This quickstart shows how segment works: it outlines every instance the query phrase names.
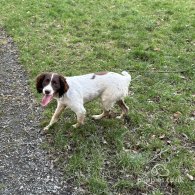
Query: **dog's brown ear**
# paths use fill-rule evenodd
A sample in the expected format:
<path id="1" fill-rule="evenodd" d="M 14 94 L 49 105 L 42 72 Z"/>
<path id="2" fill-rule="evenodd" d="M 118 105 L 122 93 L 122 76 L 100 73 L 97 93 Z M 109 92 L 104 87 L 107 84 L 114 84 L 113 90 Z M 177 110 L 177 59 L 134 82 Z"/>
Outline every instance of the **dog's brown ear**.
<path id="1" fill-rule="evenodd" d="M 38 93 L 42 93 L 43 88 L 43 84 L 42 84 L 45 77 L 46 73 L 43 73 L 39 75 L 36 77 L 36 88 L 38 92 Z"/>
<path id="2" fill-rule="evenodd" d="M 59 96 L 60 97 L 65 93 L 68 91 L 69 87 L 69 86 L 66 80 L 63 76 L 60 75 L 59 77 L 60 83 Z"/>

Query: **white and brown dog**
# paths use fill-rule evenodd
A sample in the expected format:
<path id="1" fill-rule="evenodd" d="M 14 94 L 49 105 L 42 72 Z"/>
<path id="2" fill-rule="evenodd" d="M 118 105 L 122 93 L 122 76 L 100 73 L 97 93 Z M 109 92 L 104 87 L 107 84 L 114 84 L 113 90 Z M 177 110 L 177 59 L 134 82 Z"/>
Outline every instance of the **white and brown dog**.
<path id="1" fill-rule="evenodd" d="M 66 106 L 76 113 L 77 119 L 77 123 L 72 127 L 76 127 L 75 128 L 84 123 L 86 111 L 83 104 L 90 101 L 100 96 L 103 107 L 103 114 L 91 116 L 95 119 L 100 119 L 104 117 L 109 115 L 109 112 L 116 102 L 122 110 L 122 114 L 118 118 L 122 118 L 128 112 L 128 108 L 124 102 L 124 98 L 128 95 L 128 88 L 131 80 L 131 76 L 125 71 L 123 71 L 122 74 L 111 72 L 106 72 L 94 73 L 78 76 L 68 77 L 64 77 L 58 74 L 54 73 L 43 73 L 36 78 L 36 87 L 38 92 L 44 94 L 42 101 L 42 106 L 46 106 L 54 97 L 57 101 L 57 107 L 48 126 L 47 125 L 44 129 L 46 132 L 58 119 L 61 113 Z"/>

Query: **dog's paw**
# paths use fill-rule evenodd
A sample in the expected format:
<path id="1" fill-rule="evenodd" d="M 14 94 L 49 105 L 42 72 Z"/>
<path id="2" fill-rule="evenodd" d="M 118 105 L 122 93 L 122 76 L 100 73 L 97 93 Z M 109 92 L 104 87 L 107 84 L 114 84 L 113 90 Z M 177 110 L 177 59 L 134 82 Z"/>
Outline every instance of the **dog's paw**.
<path id="1" fill-rule="evenodd" d="M 47 133 L 47 131 L 44 131 L 43 129 L 39 131 L 39 134 L 42 135 L 46 135 Z"/>
<path id="2" fill-rule="evenodd" d="M 49 125 L 45 127 L 44 127 L 43 131 L 48 131 L 50 127 Z"/>
<path id="3" fill-rule="evenodd" d="M 49 125 L 45 127 L 41 130 L 40 131 L 39 133 L 42 135 L 48 134 L 47 133 L 50 127 Z"/>
<path id="4" fill-rule="evenodd" d="M 50 125 L 49 125 L 45 127 L 44 127 L 42 131 L 41 132 L 42 135 L 46 134 L 48 131 L 50 127 Z"/>

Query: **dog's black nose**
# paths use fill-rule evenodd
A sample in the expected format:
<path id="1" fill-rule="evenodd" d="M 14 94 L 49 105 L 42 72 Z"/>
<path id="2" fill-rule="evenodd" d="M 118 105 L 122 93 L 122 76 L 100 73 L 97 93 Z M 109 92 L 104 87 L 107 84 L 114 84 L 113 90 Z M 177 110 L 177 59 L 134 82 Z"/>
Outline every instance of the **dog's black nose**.
<path id="1" fill-rule="evenodd" d="M 50 91 L 46 90 L 45 93 L 47 95 L 51 94 L 50 93 Z"/>

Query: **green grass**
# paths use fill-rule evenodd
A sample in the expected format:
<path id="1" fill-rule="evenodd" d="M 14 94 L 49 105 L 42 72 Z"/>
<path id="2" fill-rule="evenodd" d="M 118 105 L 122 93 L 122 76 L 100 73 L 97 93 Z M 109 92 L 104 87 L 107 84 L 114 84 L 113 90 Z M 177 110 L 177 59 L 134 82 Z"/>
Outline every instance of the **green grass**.
<path id="1" fill-rule="evenodd" d="M 188 178 L 187 174 L 195 176 L 195 157 L 194 153 L 195 131 L 195 118 L 192 113 L 195 108 L 194 64 L 195 60 L 195 22 L 194 18 L 195 4 L 193 0 L 178 0 L 174 1 L 162 0 L 140 0 L 136 1 L 122 0 L 103 1 L 93 0 L 84 1 L 62 0 L 39 1 L 1 0 L 0 5 L 0 24 L 13 38 L 18 46 L 20 56 L 19 60 L 28 73 L 30 85 L 39 102 L 41 97 L 36 93 L 34 84 L 35 76 L 44 71 L 54 71 L 68 76 L 101 71 L 111 71 L 120 72 L 124 70 L 135 70 L 132 74 L 133 81 L 130 88 L 131 94 L 126 101 L 130 109 L 128 118 L 123 121 L 112 119 L 104 119 L 100 121 L 93 121 L 90 116 L 101 112 L 100 103 L 96 101 L 86 105 L 87 111 L 86 125 L 74 130 L 71 125 L 75 122 L 75 115 L 70 111 L 65 111 L 59 122 L 50 129 L 51 134 L 45 147 L 59 154 L 56 164 L 63 168 L 65 180 L 73 182 L 75 186 L 82 188 L 85 194 L 131 194 L 135 193 L 156 194 L 194 194 L 195 188 L 195 183 Z M 44 117 L 41 126 L 47 125 L 55 108 L 55 103 L 51 103 L 44 113 Z M 154 73 L 158 71 L 171 71 L 167 73 Z M 170 72 L 186 70 L 182 72 Z"/>

